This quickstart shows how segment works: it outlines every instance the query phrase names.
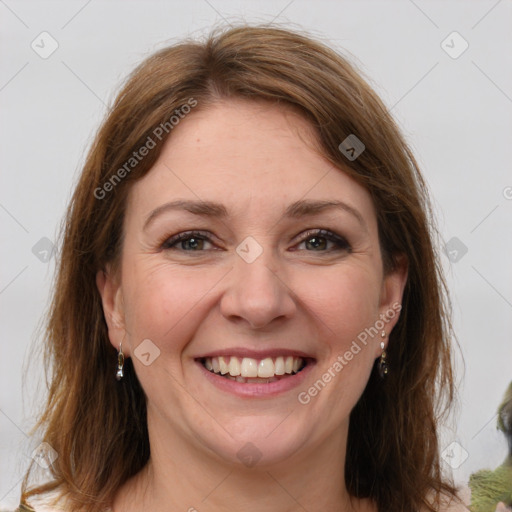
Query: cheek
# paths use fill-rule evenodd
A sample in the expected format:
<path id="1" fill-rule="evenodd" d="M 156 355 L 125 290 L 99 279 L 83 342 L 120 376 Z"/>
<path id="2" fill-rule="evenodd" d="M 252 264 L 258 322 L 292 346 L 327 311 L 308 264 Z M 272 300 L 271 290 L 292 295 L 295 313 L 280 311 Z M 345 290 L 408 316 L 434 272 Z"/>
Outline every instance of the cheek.
<path id="1" fill-rule="evenodd" d="M 323 276 L 316 274 L 316 283 L 310 279 L 304 279 L 302 286 L 302 296 L 307 298 L 307 308 L 319 329 L 323 329 L 321 338 L 325 351 L 325 357 L 321 359 L 315 380 L 308 383 L 309 387 L 302 389 L 298 398 L 301 404 L 306 404 L 320 416 L 325 411 L 329 411 L 329 418 L 326 422 L 326 428 L 336 429 L 348 416 L 362 394 L 368 382 L 374 363 L 375 345 L 381 341 L 379 335 L 369 336 L 367 332 L 379 318 L 380 276 L 375 268 L 354 264 L 346 264 L 335 269 L 331 268 Z"/>
<path id="2" fill-rule="evenodd" d="M 335 268 L 323 269 L 318 272 L 311 272 L 297 277 L 295 287 L 301 290 L 300 296 L 306 309 L 325 329 L 329 336 L 330 344 L 338 345 L 342 348 L 365 329 L 373 325 L 378 318 L 379 292 L 380 294 L 379 278 L 376 274 L 364 266 L 356 265 L 347 265 Z"/>
<path id="3" fill-rule="evenodd" d="M 186 269 L 164 263 L 153 265 L 143 262 L 132 266 L 127 285 L 124 285 L 125 295 L 125 309 L 127 330 L 134 349 L 144 339 L 150 339 L 156 344 L 162 353 L 175 353 L 181 350 L 192 337 L 198 322 L 196 318 L 203 302 L 207 301 L 208 295 L 223 273 L 211 271 L 206 273 L 198 269 Z"/>

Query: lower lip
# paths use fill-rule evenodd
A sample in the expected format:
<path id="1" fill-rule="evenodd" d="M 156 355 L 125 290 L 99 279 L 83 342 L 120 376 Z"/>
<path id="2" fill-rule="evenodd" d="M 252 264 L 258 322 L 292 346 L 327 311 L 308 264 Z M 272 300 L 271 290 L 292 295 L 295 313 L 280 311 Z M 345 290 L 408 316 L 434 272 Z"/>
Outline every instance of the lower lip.
<path id="1" fill-rule="evenodd" d="M 206 378 L 220 390 L 242 397 L 253 398 L 260 398 L 273 397 L 287 392 L 301 385 L 313 368 L 314 363 L 310 362 L 298 373 L 270 383 L 241 383 L 221 376 L 206 369 L 200 361 L 195 361 Z"/>

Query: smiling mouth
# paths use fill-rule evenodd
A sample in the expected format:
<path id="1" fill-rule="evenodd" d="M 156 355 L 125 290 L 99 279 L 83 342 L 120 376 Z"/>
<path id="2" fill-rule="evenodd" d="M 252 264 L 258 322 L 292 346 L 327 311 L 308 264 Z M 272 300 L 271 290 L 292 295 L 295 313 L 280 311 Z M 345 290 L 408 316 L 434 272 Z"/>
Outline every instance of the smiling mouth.
<path id="1" fill-rule="evenodd" d="M 225 378 L 242 383 L 269 383 L 278 381 L 284 378 L 288 378 L 300 372 L 307 366 L 310 361 L 306 358 L 291 356 L 268 357 L 263 359 L 257 359 L 245 357 L 241 358 L 234 356 L 220 356 L 216 357 L 207 357 L 199 359 L 199 362 L 210 372 Z"/>

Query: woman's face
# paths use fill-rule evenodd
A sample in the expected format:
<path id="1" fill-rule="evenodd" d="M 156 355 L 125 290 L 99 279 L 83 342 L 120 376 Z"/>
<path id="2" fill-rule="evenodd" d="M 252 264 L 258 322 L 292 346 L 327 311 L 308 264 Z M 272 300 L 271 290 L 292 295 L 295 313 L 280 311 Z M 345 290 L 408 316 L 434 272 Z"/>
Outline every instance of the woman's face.
<path id="1" fill-rule="evenodd" d="M 176 126 L 152 170 L 131 188 L 124 224 L 125 235 L 119 276 L 98 274 L 111 342 L 117 348 L 122 340 L 124 354 L 131 358 L 147 399 L 151 443 L 168 442 L 187 452 L 239 464 L 273 464 L 336 447 L 343 450 L 350 412 L 365 388 L 375 359 L 381 355 L 381 330 L 388 335 L 396 321 L 405 279 L 404 269 L 384 275 L 374 206 L 367 191 L 313 150 L 313 135 L 307 122 L 288 109 L 243 100 L 224 102 L 189 115 Z"/>

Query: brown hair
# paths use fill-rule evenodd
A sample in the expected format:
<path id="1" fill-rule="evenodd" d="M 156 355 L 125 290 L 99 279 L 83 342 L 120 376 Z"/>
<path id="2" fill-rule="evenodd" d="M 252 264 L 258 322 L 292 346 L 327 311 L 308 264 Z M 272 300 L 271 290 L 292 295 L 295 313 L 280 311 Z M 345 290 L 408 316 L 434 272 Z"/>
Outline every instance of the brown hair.
<path id="1" fill-rule="evenodd" d="M 187 41 L 156 52 L 135 69 L 115 101 L 93 143 L 67 214 L 60 261 L 47 330 L 47 357 L 52 369 L 47 405 L 38 425 L 44 430 L 44 438 L 59 454 L 51 468 L 53 481 L 29 490 L 29 472 L 24 483 L 23 499 L 56 488 L 75 510 L 99 511 L 110 505 L 118 488 L 145 465 L 149 456 L 145 397 L 129 359 L 125 364 L 125 377 L 119 384 L 114 380 L 116 352 L 109 342 L 102 305 L 95 281 L 96 271 L 119 260 L 122 244 L 123 214 L 131 184 L 146 174 L 154 164 L 167 137 L 173 135 L 168 120 L 185 106 L 196 102 L 198 111 L 221 99 L 240 98 L 294 106 L 316 130 L 323 155 L 337 167 L 350 174 L 370 192 L 376 208 L 385 268 L 390 270 L 401 253 L 408 259 L 408 275 L 401 316 L 390 337 L 388 359 L 391 370 L 385 381 L 379 379 L 375 367 L 363 395 L 351 413 L 345 474 L 347 487 L 352 496 L 373 498 L 380 510 L 406 511 L 438 509 L 442 495 L 453 496 L 455 489 L 441 476 L 436 421 L 454 397 L 449 341 L 450 327 L 444 282 L 432 242 L 434 235 L 426 187 L 414 158 L 385 106 L 347 60 L 322 44 L 297 33 L 278 28 L 244 26 L 214 32 L 205 42 Z M 364 142 L 366 149 L 358 158 L 350 162 L 337 147 L 351 133 Z M 156 143 L 146 156 L 127 170 L 126 163 L 149 139 Z M 169 128 L 160 141 L 155 135 L 156 128 L 164 125 Z"/>

